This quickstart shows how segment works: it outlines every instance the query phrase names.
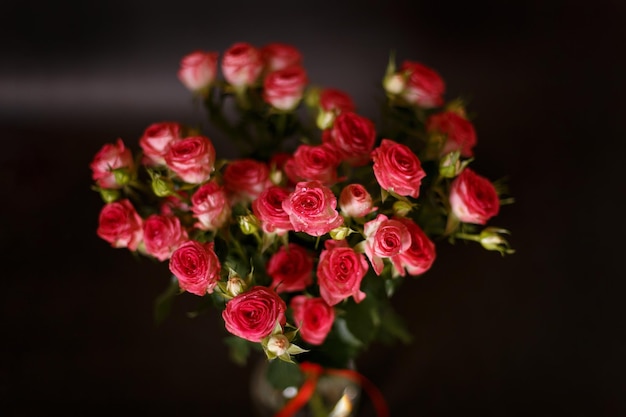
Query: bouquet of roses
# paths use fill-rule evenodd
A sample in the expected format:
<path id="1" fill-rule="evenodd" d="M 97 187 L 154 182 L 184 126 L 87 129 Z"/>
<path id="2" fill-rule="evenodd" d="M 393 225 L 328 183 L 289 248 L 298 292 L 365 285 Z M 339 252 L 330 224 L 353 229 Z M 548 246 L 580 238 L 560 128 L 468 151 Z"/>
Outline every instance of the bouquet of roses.
<path id="1" fill-rule="evenodd" d="M 139 150 L 131 151 L 121 139 L 103 146 L 91 163 L 95 188 L 105 202 L 99 216 L 98 236 L 113 245 L 169 264 L 173 283 L 156 304 L 160 319 L 173 299 L 182 292 L 192 293 L 221 311 L 233 360 L 244 363 L 251 349 L 262 349 L 270 363 L 314 363 L 325 367 L 344 368 L 373 342 L 411 339 L 390 300 L 405 279 L 426 273 L 436 259 L 436 242 L 466 239 L 503 254 L 512 253 L 505 237 L 507 230 L 487 225 L 506 201 L 504 187 L 478 174 L 471 166 L 477 134 L 461 100 L 444 101 L 445 83 L 436 71 L 418 62 L 406 61 L 398 68 L 392 55 L 382 78 L 381 125 L 358 113 L 351 97 L 341 90 L 314 86 L 309 82 L 300 51 L 289 44 L 271 43 L 261 48 L 238 42 L 223 53 L 196 51 L 182 58 L 178 78 L 205 108 L 209 125 L 240 151 L 233 159 L 216 155 L 213 140 L 201 128 L 164 120 L 147 127 L 139 139 Z M 273 373 L 276 380 L 286 373 Z M 297 373 L 300 367 L 288 366 Z"/>

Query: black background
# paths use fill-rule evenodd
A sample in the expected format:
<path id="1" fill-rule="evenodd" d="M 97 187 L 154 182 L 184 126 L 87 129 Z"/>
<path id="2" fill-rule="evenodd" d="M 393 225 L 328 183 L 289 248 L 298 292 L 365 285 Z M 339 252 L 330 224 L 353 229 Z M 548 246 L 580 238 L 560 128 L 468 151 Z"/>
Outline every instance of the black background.
<path id="1" fill-rule="evenodd" d="M 624 271 L 623 263 L 624 210 L 618 200 L 626 195 L 624 186 L 626 5 L 621 1 L 569 2 L 429 1 L 297 2 L 112 2 L 3 2 L 0 12 L 0 170 L 2 258 L 0 369 L 0 416 L 65 415 L 241 416 L 251 414 L 248 392 L 249 367 L 240 368 L 228 361 L 221 318 L 216 313 L 189 320 L 185 315 L 197 300 L 182 295 L 171 317 L 159 328 L 152 324 L 152 302 L 168 283 L 167 266 L 133 258 L 127 250 L 114 250 L 95 235 L 101 200 L 91 189 L 89 162 L 101 146 L 120 137 L 133 148 L 146 125 L 163 120 L 194 122 L 203 116 L 175 75 L 181 57 L 195 48 L 223 51 L 238 40 L 260 45 L 274 41 L 291 43 L 301 50 L 312 83 L 341 88 L 353 95 L 360 113 L 376 120 L 375 99 L 390 51 L 435 68 L 447 82 L 446 98 L 467 97 L 478 135 L 474 167 L 492 180 L 506 175 L 516 203 L 504 207 L 492 224 L 513 230 L 511 241 L 518 253 L 504 258 L 473 245 L 440 245 L 436 265 L 420 279 L 408 279 L 395 299 L 416 340 L 409 346 L 374 346 L 359 359 L 358 369 L 380 386 L 394 416 L 626 416 Z M 364 401 L 360 416 L 374 416 L 371 406 Z M 215 138 L 217 153 L 229 150 L 228 144 Z"/>

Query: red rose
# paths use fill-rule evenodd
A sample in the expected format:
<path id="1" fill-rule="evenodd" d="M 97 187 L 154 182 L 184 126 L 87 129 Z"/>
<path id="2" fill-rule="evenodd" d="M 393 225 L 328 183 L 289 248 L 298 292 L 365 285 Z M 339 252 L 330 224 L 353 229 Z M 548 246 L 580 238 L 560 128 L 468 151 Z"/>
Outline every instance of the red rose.
<path id="1" fill-rule="evenodd" d="M 351 112 L 342 112 L 335 120 L 331 130 L 323 136 L 324 141 L 333 143 L 337 148 L 341 158 L 354 166 L 363 165 L 369 162 L 371 152 L 375 144 L 376 138 L 376 133 L 374 125 L 372 121 L 356 114 Z"/>
<path id="2" fill-rule="evenodd" d="M 230 162 L 226 167 L 223 174 L 223 182 L 230 199 L 233 204 L 243 201 L 248 202 L 257 198 L 268 187 L 272 185 L 269 176 L 269 168 L 267 164 L 253 159 L 240 159 Z"/>
<path id="3" fill-rule="evenodd" d="M 405 267 L 408 274 L 415 276 L 419 275 L 427 271 L 432 265 L 436 257 L 435 245 L 415 222 L 407 218 L 397 218 L 396 220 L 402 223 L 406 226 L 411 238 L 411 243 L 408 249 L 401 253 L 397 257 L 391 258 L 397 272 L 404 277 L 405 274 Z"/>
<path id="4" fill-rule="evenodd" d="M 194 226 L 202 230 L 214 231 L 222 227 L 228 220 L 231 214 L 231 208 L 228 202 L 226 194 L 223 188 L 215 181 L 211 181 L 200 186 L 192 196 L 191 200 L 192 204 L 192 211 L 195 217 L 198 221 Z"/>
<path id="5" fill-rule="evenodd" d="M 264 84 L 263 98 L 269 104 L 277 109 L 285 111 L 290 111 L 296 108 L 302 98 L 304 89 L 308 81 L 305 70 L 299 66 L 295 66 L 271 72 L 265 77 Z"/>
<path id="6" fill-rule="evenodd" d="M 376 274 L 380 275 L 384 266 L 383 259 L 388 257 L 394 265 L 399 265 L 400 260 L 399 256 L 408 250 L 411 245 L 411 235 L 406 225 L 402 222 L 396 219 L 388 219 L 384 214 L 379 214 L 376 219 L 366 223 L 364 226 L 364 233 L 366 237 L 365 246 L 365 253 L 369 259 L 373 267 Z"/>
<path id="7" fill-rule="evenodd" d="M 192 184 L 199 184 L 209 179 L 210 176 L 214 169 L 214 165 L 216 156 L 214 147 L 209 138 L 202 136 L 194 136 L 178 140 L 171 144 L 168 151 L 165 156 L 165 160 L 168 167 L 185 182 Z"/>
<path id="8" fill-rule="evenodd" d="M 212 293 L 220 278 L 220 274 L 221 266 L 218 258 L 213 249 L 214 245 L 213 242 L 203 244 L 193 240 L 189 240 L 178 247 L 173 253 L 170 259 L 169 268 L 172 273 L 178 280 L 180 289 L 199 296 Z"/>
<path id="9" fill-rule="evenodd" d="M 407 83 L 402 95 L 408 103 L 425 108 L 431 108 L 443 105 L 443 95 L 445 91 L 445 85 L 443 80 L 437 72 L 421 63 L 409 61 L 405 61 L 399 71 L 407 76 Z"/>
<path id="10" fill-rule="evenodd" d="M 130 150 L 125 147 L 122 140 L 118 139 L 116 143 L 104 145 L 95 156 L 90 165 L 92 172 L 92 177 L 96 182 L 99 187 L 103 188 L 114 189 L 121 188 L 123 184 L 120 184 L 116 178 L 115 171 L 131 171 L 134 167 L 133 158 Z"/>
<path id="11" fill-rule="evenodd" d="M 323 130 L 332 127 L 333 124 L 337 115 L 343 112 L 354 112 L 355 108 L 353 101 L 347 94 L 339 90 L 330 88 L 322 90 L 319 97 L 319 111 L 316 122 L 318 127 Z"/>
<path id="12" fill-rule="evenodd" d="M 377 207 L 373 207 L 373 199 L 369 192 L 360 184 L 349 184 L 342 189 L 339 199 L 339 205 L 340 209 L 344 215 L 352 217 L 363 217 L 377 209 Z"/>
<path id="13" fill-rule="evenodd" d="M 232 45 L 225 53 L 222 62 L 222 72 L 227 82 L 236 87 L 240 88 L 249 86 L 255 83 L 263 69 L 263 61 L 259 50 L 247 43 L 242 42 Z"/>
<path id="14" fill-rule="evenodd" d="M 372 158 L 374 162 L 373 169 L 374 173 L 379 184 L 385 190 L 392 191 L 401 196 L 410 196 L 416 199 L 419 195 L 421 181 L 426 175 L 419 160 L 410 148 L 405 145 L 397 143 L 388 139 L 383 139 L 379 147 L 372 152 Z"/>
<path id="15" fill-rule="evenodd" d="M 284 326 L 286 320 L 285 315 L 286 307 L 285 303 L 275 291 L 263 286 L 255 286 L 247 291 L 240 294 L 228 301 L 225 308 L 222 313 L 226 328 L 230 333 L 252 342 L 260 342 L 266 337 L 271 334 L 275 327 L 277 322 Z"/>
<path id="16" fill-rule="evenodd" d="M 181 128 L 180 124 L 173 122 L 161 122 L 152 124 L 145 129 L 139 141 L 141 147 L 145 158 L 143 162 L 150 165 L 152 164 L 165 165 L 165 156 L 171 143 L 176 140 L 181 138 Z"/>
<path id="17" fill-rule="evenodd" d="M 435 114 L 429 117 L 426 124 L 427 131 L 430 133 L 440 133 L 444 135 L 446 139 L 440 153 L 442 155 L 458 150 L 463 157 L 473 157 L 473 152 L 472 148 L 476 145 L 477 140 L 474 127 L 472 123 L 463 117 L 456 113 L 451 111 L 447 111 L 441 113 Z"/>
<path id="18" fill-rule="evenodd" d="M 217 67 L 218 53 L 214 52 L 195 51 L 185 56 L 181 61 L 180 68 L 177 75 L 181 82 L 191 91 L 197 91 L 205 89 L 213 83 L 216 77 L 217 71 Z"/>
<path id="19" fill-rule="evenodd" d="M 320 236 L 342 225 L 343 219 L 336 210 L 337 201 L 335 196 L 331 190 L 318 181 L 312 181 L 310 182 L 301 182 L 296 185 L 295 191 L 290 194 L 289 198 L 283 201 L 283 209 L 289 216 L 295 232 L 304 232 L 313 236 Z"/>
<path id="20" fill-rule="evenodd" d="M 274 71 L 280 70 L 294 66 L 301 66 L 302 56 L 299 50 L 291 45 L 280 43 L 271 43 L 262 47 L 260 52 L 264 63 L 265 69 L 267 73 Z"/>
<path id="21" fill-rule="evenodd" d="M 449 199 L 452 212 L 461 222 L 479 224 L 484 225 L 491 218 L 498 214 L 500 205 L 499 198 L 493 184 L 487 179 L 477 174 L 469 168 L 465 168 L 452 183 L 451 186 Z"/>
<path id="22" fill-rule="evenodd" d="M 313 298 L 301 295 L 292 298 L 290 305 L 293 311 L 293 317 L 296 325 L 303 340 L 313 345 L 321 345 L 324 341 L 332 328 L 335 316 L 334 308 L 330 306 L 321 298 Z"/>
<path id="23" fill-rule="evenodd" d="M 332 185 L 338 181 L 337 175 L 337 171 L 341 161 L 338 156 L 336 148 L 331 144 L 325 143 L 320 145 L 314 146 L 303 144 L 298 147 L 293 156 L 285 165 L 285 171 L 290 180 L 295 183 L 303 181 L 312 181 L 317 180 L 328 186 Z"/>
<path id="24" fill-rule="evenodd" d="M 346 241 L 327 240 L 325 243 L 325 249 L 321 252 L 317 270 L 317 274 L 321 297 L 331 306 L 339 303 L 350 296 L 358 303 L 364 299 L 366 294 L 360 290 L 360 285 L 362 280 L 369 268 L 364 255 L 355 252 L 353 248 L 349 247 Z"/>
<path id="25" fill-rule="evenodd" d="M 266 266 L 267 273 L 272 277 L 272 281 L 271 288 L 279 293 L 301 291 L 312 283 L 313 259 L 311 255 L 305 248 L 294 243 L 290 243 L 287 247 L 283 246 L 270 258 Z"/>
<path id="26" fill-rule="evenodd" d="M 144 221 L 143 230 L 144 241 L 146 252 L 151 255 L 162 261 L 169 259 L 173 251 L 179 247 L 183 243 L 189 239 L 186 231 L 181 225 L 179 218 L 175 216 L 164 216 L 155 214 L 150 216 Z"/>
<path id="27" fill-rule="evenodd" d="M 275 233 L 280 236 L 293 229 L 289 216 L 284 210 L 281 203 L 288 198 L 290 193 L 284 188 L 277 186 L 271 186 L 260 194 L 258 198 L 252 202 L 252 207 L 253 213 L 261 222 L 263 230 L 267 233 Z"/>
<path id="28" fill-rule="evenodd" d="M 142 219 L 136 211 L 134 207 L 129 200 L 126 199 L 106 204 L 101 210 L 99 217 L 99 225 L 97 231 L 98 236 L 110 243 L 113 247 L 118 248 L 126 247 L 131 250 L 135 251 L 143 238 Z"/>

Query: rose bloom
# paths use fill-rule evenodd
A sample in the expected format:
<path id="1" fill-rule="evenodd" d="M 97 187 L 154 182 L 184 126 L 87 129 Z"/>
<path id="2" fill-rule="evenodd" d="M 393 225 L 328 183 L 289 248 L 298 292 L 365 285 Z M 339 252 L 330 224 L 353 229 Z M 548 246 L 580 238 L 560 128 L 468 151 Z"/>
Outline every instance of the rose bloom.
<path id="1" fill-rule="evenodd" d="M 488 179 L 477 174 L 469 168 L 465 168 L 452 183 L 451 186 L 449 199 L 452 212 L 461 222 L 479 224 L 484 225 L 491 218 L 498 214 L 500 205 L 499 198 L 494 186 Z"/>
<path id="2" fill-rule="evenodd" d="M 286 308 L 286 304 L 275 291 L 263 286 L 254 286 L 247 291 L 240 294 L 228 301 L 225 308 L 222 313 L 226 329 L 232 334 L 252 342 L 260 342 L 266 337 L 271 334 L 274 329 L 277 322 L 283 327 L 286 322 L 285 314 Z"/>
<path id="3" fill-rule="evenodd" d="M 321 252 L 317 270 L 318 283 L 321 297 L 331 306 L 339 303 L 351 295 L 357 304 L 364 299 L 366 294 L 360 290 L 361 281 L 369 269 L 367 261 L 364 255 L 356 252 L 348 244 L 345 240 L 338 241 L 329 239 L 325 243 L 325 249 Z"/>
<path id="4" fill-rule="evenodd" d="M 202 230 L 214 231 L 220 228 L 229 220 L 231 213 L 231 208 L 229 204 L 225 190 L 216 181 L 212 180 L 199 187 L 192 196 L 191 200 L 192 204 L 192 210 L 194 217 L 198 220 L 194 226 Z"/>
<path id="5" fill-rule="evenodd" d="M 292 298 L 290 305 L 293 312 L 293 318 L 301 336 L 304 341 L 313 345 L 320 345 L 323 343 L 331 329 L 335 318 L 334 308 L 330 306 L 321 298 L 313 298 L 301 295 Z"/>
<path id="6" fill-rule="evenodd" d="M 355 183 L 345 186 L 341 191 L 339 199 L 339 205 L 340 209 L 344 215 L 357 218 L 363 217 L 377 209 L 377 207 L 373 207 L 373 198 L 363 185 Z"/>
<path id="7" fill-rule="evenodd" d="M 477 142 L 475 130 L 472 123 L 460 115 L 455 112 L 449 111 L 436 114 L 429 117 L 426 124 L 426 128 L 429 133 L 440 133 L 446 136 L 446 140 L 440 153 L 442 155 L 458 150 L 463 157 L 473 157 L 473 148 Z"/>
<path id="8" fill-rule="evenodd" d="M 262 47 L 260 51 L 264 64 L 266 72 L 270 72 L 280 70 L 294 66 L 300 66 L 302 61 L 302 57 L 301 53 L 298 49 L 291 45 L 280 43 L 271 43 Z"/>
<path id="9" fill-rule="evenodd" d="M 313 236 L 321 236 L 338 227 L 343 224 L 343 219 L 336 210 L 337 201 L 335 196 L 331 190 L 318 181 L 313 181 L 309 182 L 301 182 L 296 185 L 295 191 L 290 194 L 289 198 L 283 201 L 283 209 L 289 216 L 295 232 L 304 232 Z"/>
<path id="10" fill-rule="evenodd" d="M 294 243 L 290 243 L 287 247 L 283 246 L 274 254 L 270 258 L 266 266 L 266 270 L 268 274 L 272 279 L 271 288 L 279 293 L 301 291 L 312 283 L 313 259 L 310 253 L 303 247 Z"/>
<path id="11" fill-rule="evenodd" d="M 143 230 L 142 225 L 143 221 L 129 200 L 125 199 L 103 205 L 99 217 L 99 225 L 97 231 L 98 236 L 111 244 L 114 248 L 121 248 L 126 247 L 134 252 L 142 240 L 143 236 Z"/>
<path id="12" fill-rule="evenodd" d="M 408 274 L 415 276 L 419 275 L 430 269 L 436 257 L 435 245 L 418 225 L 410 219 L 402 217 L 395 219 L 404 224 L 407 228 L 411 237 L 411 243 L 408 249 L 401 253 L 396 257 L 392 258 L 395 269 L 401 276 L 405 276 L 405 269 Z"/>
<path id="13" fill-rule="evenodd" d="M 233 45 L 226 51 L 222 60 L 222 72 L 227 82 L 238 88 L 246 87 L 254 84 L 257 80 L 263 69 L 263 61 L 259 50 L 250 44 L 244 42 L 240 42 Z"/>
<path id="14" fill-rule="evenodd" d="M 214 146 L 209 138 L 202 136 L 192 136 L 172 142 L 165 156 L 166 166 L 185 182 L 192 184 L 200 184 L 208 179 L 213 171 L 216 156 Z"/>
<path id="15" fill-rule="evenodd" d="M 203 244 L 197 241 L 189 240 L 178 247 L 173 253 L 169 262 L 169 268 L 172 273 L 178 280 L 180 289 L 199 296 L 212 293 L 220 278 L 220 274 L 221 266 L 218 258 L 214 251 L 214 243 L 211 242 Z"/>
<path id="16" fill-rule="evenodd" d="M 264 232 L 269 233 L 275 233 L 280 236 L 293 229 L 289 216 L 284 210 L 281 203 L 289 197 L 290 192 L 284 188 L 277 186 L 270 186 L 261 193 L 258 198 L 252 202 L 252 209 L 253 213 L 261 222 Z"/>
<path id="17" fill-rule="evenodd" d="M 370 261 L 376 274 L 380 275 L 384 267 L 383 259 L 388 257 L 394 265 L 399 265 L 400 260 L 399 256 L 408 250 L 411 246 L 411 234 L 405 224 L 401 221 L 397 219 L 388 219 L 384 214 L 379 214 L 376 219 L 366 223 L 364 226 L 364 233 L 366 237 L 365 246 L 365 253 Z"/>
<path id="18" fill-rule="evenodd" d="M 364 165 L 370 161 L 370 155 L 376 140 L 376 133 L 374 125 L 372 121 L 368 119 L 351 112 L 343 112 L 337 116 L 331 129 L 324 131 L 323 140 L 334 144 L 338 150 L 341 158 L 354 166 Z"/>
<path id="19" fill-rule="evenodd" d="M 385 190 L 392 191 L 401 196 L 409 196 L 416 198 L 419 196 L 421 181 L 426 175 L 418 158 L 409 147 L 388 139 L 383 139 L 379 147 L 372 152 L 372 158 L 374 162 L 373 170 L 378 183 Z"/>
<path id="20" fill-rule="evenodd" d="M 106 189 L 117 189 L 123 187 L 116 180 L 114 170 L 124 170 L 131 171 L 134 167 L 134 161 L 130 149 L 126 148 L 122 140 L 118 138 L 115 144 L 105 144 L 96 154 L 90 165 L 92 172 L 92 177 L 99 187 Z"/>
<path id="21" fill-rule="evenodd" d="M 405 61 L 400 68 L 400 72 L 407 75 L 407 84 L 402 94 L 403 98 L 409 103 L 424 108 L 431 108 L 443 105 L 443 95 L 445 91 L 445 84 L 442 78 L 436 71 L 418 62 Z"/>
<path id="22" fill-rule="evenodd" d="M 215 81 L 217 73 L 217 67 L 218 53 L 214 52 L 195 51 L 183 57 L 180 64 L 180 68 L 177 74 L 181 82 L 191 91 L 199 91 L 207 88 Z"/>
<path id="23" fill-rule="evenodd" d="M 183 243 L 188 240 L 188 235 L 186 230 L 181 226 L 180 219 L 175 216 L 166 216 L 154 214 L 148 217 L 143 224 L 143 232 L 145 249 L 148 254 L 156 257 L 160 262 L 170 258 L 173 251 L 179 247 Z"/>
<path id="24" fill-rule="evenodd" d="M 338 156 L 336 148 L 331 144 L 325 143 L 320 145 L 314 146 L 302 144 L 298 147 L 293 156 L 285 165 L 285 171 L 290 180 L 295 183 L 303 181 L 312 181 L 317 180 L 328 186 L 332 185 L 338 181 L 337 171 L 341 161 Z"/>
<path id="25" fill-rule="evenodd" d="M 144 163 L 151 165 L 165 165 L 165 156 L 171 143 L 176 140 L 181 138 L 181 124 L 173 122 L 161 122 L 152 124 L 145 129 L 139 141 L 139 143 L 143 151 L 144 159 Z"/>
<path id="26" fill-rule="evenodd" d="M 231 201 L 234 204 L 241 201 L 248 202 L 257 198 L 268 187 L 272 184 L 269 177 L 269 168 L 266 163 L 252 159 L 238 159 L 227 164 L 223 174 L 223 183 Z"/>
<path id="27" fill-rule="evenodd" d="M 299 66 L 295 66 L 271 72 L 264 78 L 264 84 L 263 99 L 274 108 L 285 111 L 291 111 L 297 106 L 302 98 L 304 90 L 308 81 L 305 70 Z"/>
<path id="28" fill-rule="evenodd" d="M 327 88 L 322 90 L 319 96 L 319 111 L 316 122 L 318 127 L 323 130 L 332 127 L 335 120 L 336 116 L 342 112 L 354 112 L 355 108 L 353 101 L 347 94 L 339 90 L 330 88 Z"/>

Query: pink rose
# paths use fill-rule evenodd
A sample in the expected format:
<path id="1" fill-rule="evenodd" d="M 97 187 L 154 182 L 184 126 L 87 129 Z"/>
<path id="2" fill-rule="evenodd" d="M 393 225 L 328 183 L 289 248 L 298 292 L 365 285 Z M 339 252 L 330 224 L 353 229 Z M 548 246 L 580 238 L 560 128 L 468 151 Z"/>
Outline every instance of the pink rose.
<path id="1" fill-rule="evenodd" d="M 320 345 L 323 343 L 331 329 L 335 318 L 335 313 L 334 308 L 330 306 L 321 298 L 313 298 L 301 295 L 292 298 L 290 305 L 293 311 L 293 318 L 301 336 L 304 341 L 313 345 Z"/>
<path id="2" fill-rule="evenodd" d="M 214 169 L 214 165 L 216 156 L 214 147 L 209 138 L 202 136 L 193 136 L 178 140 L 170 144 L 168 151 L 165 156 L 165 160 L 168 167 L 172 171 L 185 182 L 192 184 L 199 184 L 209 179 L 210 176 Z"/>
<path id="3" fill-rule="evenodd" d="M 180 245 L 173 253 L 169 262 L 169 268 L 172 273 L 178 280 L 180 289 L 199 296 L 212 293 L 220 278 L 220 274 L 221 266 L 218 258 L 214 251 L 214 243 L 212 242 L 203 244 L 197 241 L 190 240 Z"/>
<path id="4" fill-rule="evenodd" d="M 473 124 L 469 121 L 455 112 L 450 111 L 446 111 L 441 113 L 435 114 L 429 117 L 426 124 L 426 128 L 429 133 L 440 133 L 445 135 L 446 140 L 440 153 L 442 155 L 458 150 L 463 157 L 473 157 L 473 148 L 477 142 L 475 130 Z"/>
<path id="5" fill-rule="evenodd" d="M 295 183 L 303 181 L 312 181 L 317 180 L 328 186 L 332 185 L 338 181 L 337 171 L 341 161 L 338 156 L 336 148 L 331 144 L 325 143 L 320 145 L 314 146 L 302 144 L 298 147 L 293 156 L 285 165 L 285 171 L 290 180 Z"/>
<path id="6" fill-rule="evenodd" d="M 90 165 L 92 172 L 92 177 L 99 187 L 107 189 L 117 189 L 123 187 L 116 179 L 115 170 L 131 172 L 134 168 L 133 158 L 130 150 L 125 147 L 122 140 L 118 139 L 116 143 L 112 144 L 106 144 L 98 151 Z"/>
<path id="7" fill-rule="evenodd" d="M 407 84 L 402 94 L 403 98 L 409 103 L 415 105 L 425 108 L 431 108 L 443 105 L 443 95 L 445 91 L 445 85 L 443 80 L 437 72 L 430 68 L 420 63 L 409 61 L 405 61 L 400 69 L 401 73 L 407 74 Z"/>
<path id="8" fill-rule="evenodd" d="M 147 253 L 155 257 L 160 261 L 163 261 L 170 258 L 173 251 L 179 247 L 183 243 L 188 240 L 188 236 L 187 232 L 181 225 L 179 218 L 175 216 L 164 216 L 155 214 L 150 216 L 144 221 L 143 228 L 143 232 L 145 248 Z"/>
<path id="9" fill-rule="evenodd" d="M 376 178 L 380 186 L 385 190 L 392 191 L 401 196 L 410 196 L 416 199 L 419 195 L 421 181 L 426 175 L 418 158 L 409 147 L 395 142 L 388 139 L 383 139 L 379 147 L 372 152 L 372 158 L 374 162 L 373 169 Z"/>
<path id="10" fill-rule="evenodd" d="M 180 68 L 177 75 L 181 82 L 191 91 L 199 91 L 205 89 L 211 85 L 216 80 L 218 53 L 214 52 L 195 51 L 183 57 L 180 64 Z"/>
<path id="11" fill-rule="evenodd" d="M 258 198 L 252 202 L 252 207 L 253 213 L 261 222 L 263 230 L 267 233 L 275 233 L 280 236 L 293 229 L 289 216 L 284 210 L 281 203 L 288 198 L 290 193 L 284 188 L 277 186 L 270 186 L 260 194 Z"/>
<path id="12" fill-rule="evenodd" d="M 269 178 L 269 168 L 266 163 L 252 159 L 240 159 L 230 162 L 226 167 L 223 174 L 223 182 L 230 199 L 233 204 L 243 201 L 248 202 L 258 198 L 263 191 L 272 184 Z"/>
<path id="13" fill-rule="evenodd" d="M 286 307 L 285 303 L 275 291 L 263 286 L 254 286 L 247 291 L 240 294 L 228 301 L 225 308 L 222 313 L 226 329 L 232 334 L 252 342 L 260 342 L 266 337 L 271 334 L 274 329 L 277 322 L 284 326 L 286 321 L 285 315 Z"/>
<path id="14" fill-rule="evenodd" d="M 327 240 L 325 243 L 325 249 L 321 252 L 317 270 L 317 275 L 320 292 L 321 297 L 331 306 L 339 303 L 351 295 L 357 304 L 364 299 L 366 294 L 360 290 L 361 281 L 369 269 L 367 262 L 364 255 L 355 252 L 353 248 L 349 247 L 346 241 Z"/>
<path id="15" fill-rule="evenodd" d="M 229 220 L 231 213 L 231 209 L 224 189 L 214 180 L 206 183 L 199 187 L 192 196 L 191 200 L 192 204 L 192 211 L 197 221 L 194 226 L 202 230 L 214 231 L 220 228 Z"/>
<path id="16" fill-rule="evenodd" d="M 405 276 L 405 267 L 408 274 L 415 276 L 419 275 L 430 269 L 436 257 L 436 252 L 434 244 L 417 224 L 410 219 L 406 218 L 397 218 L 397 220 L 404 224 L 407 228 L 411 237 L 411 244 L 408 249 L 401 253 L 397 257 L 391 258 L 395 261 L 394 266 L 400 275 Z"/>
<path id="17" fill-rule="evenodd" d="M 343 219 L 336 210 L 337 201 L 335 196 L 331 190 L 318 181 L 313 181 L 309 182 L 301 182 L 296 185 L 295 191 L 290 194 L 289 198 L 283 201 L 283 209 L 289 216 L 295 232 L 304 232 L 313 236 L 321 236 L 338 227 L 343 224 Z"/>
<path id="18" fill-rule="evenodd" d="M 118 248 L 126 247 L 132 251 L 136 250 L 143 237 L 142 221 L 143 221 L 129 200 L 125 199 L 118 201 L 106 204 L 101 210 L 99 217 L 99 225 L 97 231 L 98 236 L 110 243 L 113 247 Z"/>
<path id="19" fill-rule="evenodd" d="M 280 43 L 270 43 L 261 48 L 261 54 L 264 64 L 266 72 L 270 72 L 280 70 L 294 66 L 301 66 L 302 56 L 299 50 L 291 45 Z"/>
<path id="20" fill-rule="evenodd" d="M 356 184 L 349 184 L 342 189 L 339 199 L 339 205 L 340 209 L 345 216 L 360 218 L 376 210 L 378 208 L 373 206 L 373 198 L 363 185 L 354 183 Z"/>
<path id="21" fill-rule="evenodd" d="M 145 158 L 144 163 L 151 165 L 154 164 L 161 165 L 165 165 L 165 156 L 171 143 L 176 140 L 181 138 L 181 128 L 180 124 L 173 122 L 161 122 L 152 124 L 145 129 L 139 141 L 141 147 Z"/>
<path id="22" fill-rule="evenodd" d="M 222 72 L 227 82 L 236 87 L 240 88 L 249 86 L 254 84 L 263 70 L 263 61 L 259 50 L 249 44 L 244 42 L 240 42 L 233 45 L 226 51 L 222 61 Z"/>
<path id="23" fill-rule="evenodd" d="M 272 279 L 271 288 L 279 293 L 301 291 L 312 283 L 313 263 L 313 259 L 311 255 L 305 248 L 294 243 L 290 243 L 287 247 L 283 246 L 274 254 L 270 258 L 266 266 L 266 270 L 268 274 Z"/>
<path id="24" fill-rule="evenodd" d="M 263 99 L 274 108 L 285 111 L 290 111 L 296 108 L 302 98 L 304 90 L 308 81 L 305 70 L 299 66 L 295 66 L 271 72 L 265 77 L 264 84 Z"/>
<path id="25" fill-rule="evenodd" d="M 452 183 L 451 186 L 449 199 L 452 212 L 461 222 L 479 224 L 484 225 L 491 218 L 498 214 L 500 204 L 498 195 L 492 183 L 487 179 L 477 174 L 469 168 L 465 168 Z"/>
<path id="26" fill-rule="evenodd" d="M 400 265 L 401 260 L 399 256 L 408 250 L 411 245 L 411 234 L 406 226 L 403 222 L 396 219 L 388 219 L 384 214 L 379 214 L 376 219 L 366 223 L 364 226 L 364 233 L 366 237 L 365 246 L 365 253 L 370 261 L 376 274 L 380 275 L 384 267 L 383 259 L 388 257 L 394 265 Z"/>
<path id="27" fill-rule="evenodd" d="M 341 158 L 354 166 L 364 165 L 369 162 L 371 152 L 375 144 L 376 138 L 376 133 L 374 125 L 372 121 L 356 114 L 351 112 L 342 112 L 337 116 L 331 129 L 326 131 L 323 137 L 323 141 L 333 143 L 336 147 Z"/>

